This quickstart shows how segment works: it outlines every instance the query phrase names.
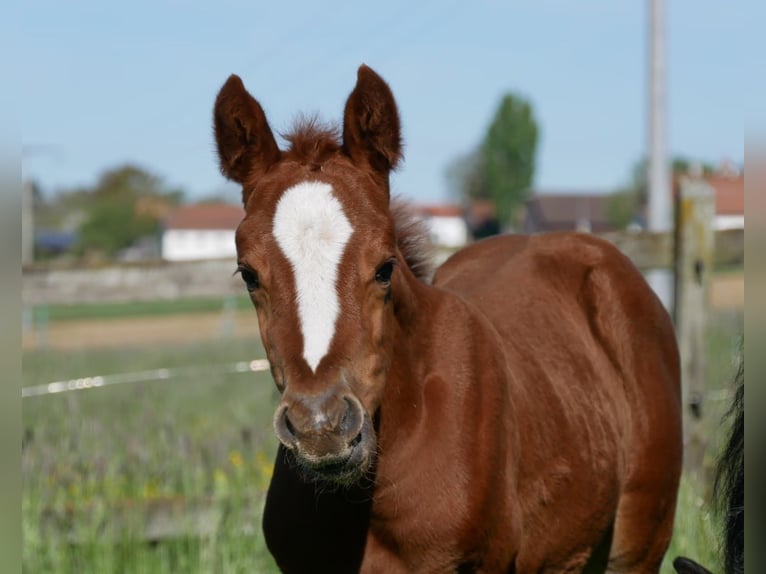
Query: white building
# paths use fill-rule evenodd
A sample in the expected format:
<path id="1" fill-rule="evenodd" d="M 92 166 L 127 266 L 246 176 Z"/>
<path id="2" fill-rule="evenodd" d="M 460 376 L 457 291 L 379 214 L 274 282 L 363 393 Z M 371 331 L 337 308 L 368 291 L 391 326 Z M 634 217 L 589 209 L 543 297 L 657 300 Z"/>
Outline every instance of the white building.
<path id="1" fill-rule="evenodd" d="M 717 230 L 730 229 L 744 229 L 745 223 L 744 209 L 745 195 L 744 174 L 739 173 L 735 174 L 722 173 L 707 177 L 707 180 L 715 190 L 715 224 Z"/>
<path id="2" fill-rule="evenodd" d="M 431 242 L 437 246 L 451 248 L 458 248 L 467 244 L 469 237 L 469 232 L 462 208 L 456 205 L 415 205 L 412 210 L 425 221 L 429 229 Z"/>
<path id="3" fill-rule="evenodd" d="M 179 207 L 166 218 L 162 235 L 161 250 L 163 259 L 171 261 L 228 258 L 236 259 L 235 230 L 245 215 L 242 207 L 225 204 L 198 204 Z"/>

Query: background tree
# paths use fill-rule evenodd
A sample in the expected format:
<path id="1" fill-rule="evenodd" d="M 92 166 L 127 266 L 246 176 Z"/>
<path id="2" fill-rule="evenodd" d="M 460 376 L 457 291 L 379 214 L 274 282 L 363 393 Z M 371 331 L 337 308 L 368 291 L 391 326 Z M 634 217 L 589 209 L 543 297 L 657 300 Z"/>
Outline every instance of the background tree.
<path id="1" fill-rule="evenodd" d="M 82 254 L 96 254 L 112 257 L 122 249 L 129 247 L 139 239 L 149 236 L 155 236 L 159 233 L 161 221 L 170 208 L 180 203 L 184 197 L 181 190 L 168 188 L 159 177 L 141 168 L 131 165 L 127 165 L 105 171 L 92 189 L 76 191 L 78 195 L 86 194 L 88 200 L 78 232 L 77 253 Z"/>
<path id="2" fill-rule="evenodd" d="M 488 131 L 481 148 L 481 171 L 488 195 L 495 205 L 497 217 L 502 224 L 510 223 L 515 212 L 528 199 L 534 175 L 538 129 L 530 103 L 517 95 L 507 94 L 503 98 Z"/>
<path id="3" fill-rule="evenodd" d="M 648 185 L 648 160 L 644 158 L 634 164 L 628 183 L 614 191 L 607 200 L 606 209 L 607 218 L 616 229 L 625 229 L 629 224 L 634 223 L 644 224 L 644 216 L 647 203 Z"/>
<path id="4" fill-rule="evenodd" d="M 531 103 L 518 95 L 510 93 L 503 96 L 482 142 L 477 149 L 454 160 L 447 168 L 446 175 L 452 194 L 469 203 L 474 200 L 487 200 L 493 203 L 496 216 L 502 226 L 513 222 L 518 210 L 528 198 L 534 177 L 538 130 Z"/>

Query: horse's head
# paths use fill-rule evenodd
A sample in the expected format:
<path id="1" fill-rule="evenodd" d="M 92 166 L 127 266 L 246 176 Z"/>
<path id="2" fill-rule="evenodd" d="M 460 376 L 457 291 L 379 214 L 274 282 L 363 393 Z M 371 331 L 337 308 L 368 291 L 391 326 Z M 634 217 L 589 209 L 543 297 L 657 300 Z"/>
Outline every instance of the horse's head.
<path id="1" fill-rule="evenodd" d="M 236 233 L 239 269 L 257 311 L 262 339 L 281 398 L 274 417 L 275 434 L 313 478 L 348 484 L 358 479 L 371 467 L 376 443 L 373 419 L 382 399 L 383 390 L 391 362 L 394 322 L 391 292 L 402 264 L 389 205 L 389 173 L 401 158 L 400 126 L 395 101 L 387 84 L 372 70 L 362 65 L 358 72 L 357 84 L 346 102 L 341 138 L 335 131 L 305 121 L 286 137 L 290 148 L 281 151 L 258 102 L 246 91 L 239 77 L 231 76 L 218 94 L 214 112 L 215 131 L 222 174 L 242 185 L 246 215 Z"/>

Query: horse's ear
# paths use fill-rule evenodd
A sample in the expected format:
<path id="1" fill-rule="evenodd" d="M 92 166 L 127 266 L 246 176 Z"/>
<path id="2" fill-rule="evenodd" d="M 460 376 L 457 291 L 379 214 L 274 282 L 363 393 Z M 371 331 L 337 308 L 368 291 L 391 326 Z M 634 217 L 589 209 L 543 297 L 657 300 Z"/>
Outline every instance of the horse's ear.
<path id="1" fill-rule="evenodd" d="M 345 152 L 356 161 L 364 159 L 377 171 L 387 175 L 390 170 L 394 169 L 402 157 L 402 148 L 398 110 L 392 93 L 386 82 L 369 67 L 363 65 L 358 69 L 357 83 L 345 105 L 343 132 L 343 144 Z"/>
<path id="2" fill-rule="evenodd" d="M 214 128 L 221 170 L 224 176 L 243 185 L 250 174 L 264 172 L 273 164 L 279 160 L 281 153 L 269 126 L 264 112 L 261 106 L 246 90 L 240 78 L 236 75 L 231 75 L 218 93 L 214 108 Z"/>

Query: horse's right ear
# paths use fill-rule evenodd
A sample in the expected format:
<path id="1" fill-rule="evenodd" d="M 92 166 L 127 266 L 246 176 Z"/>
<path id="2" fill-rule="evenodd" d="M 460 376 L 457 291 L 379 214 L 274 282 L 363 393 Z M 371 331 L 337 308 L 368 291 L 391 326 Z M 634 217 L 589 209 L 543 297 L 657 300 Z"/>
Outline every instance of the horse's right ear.
<path id="1" fill-rule="evenodd" d="M 260 104 L 247 92 L 240 78 L 236 75 L 231 75 L 218 93 L 214 108 L 214 127 L 221 172 L 230 179 L 243 185 L 250 175 L 265 172 L 268 168 L 279 160 L 281 153 Z M 243 196 L 245 203 L 247 198 Z"/>

